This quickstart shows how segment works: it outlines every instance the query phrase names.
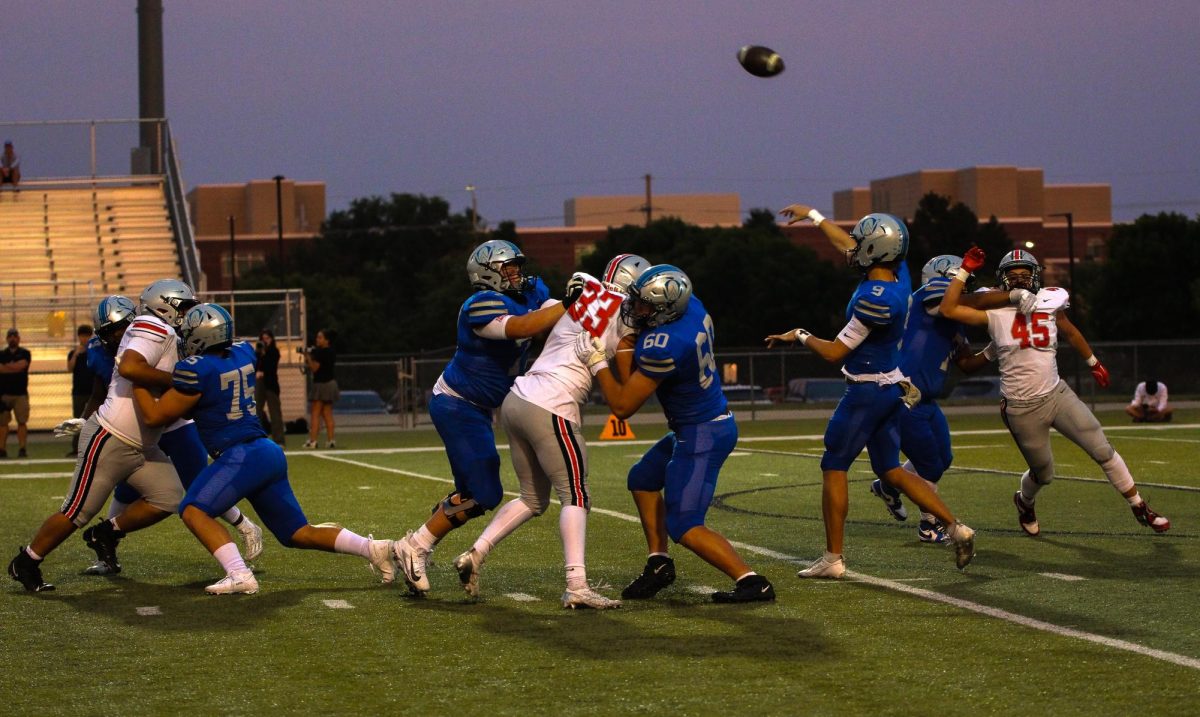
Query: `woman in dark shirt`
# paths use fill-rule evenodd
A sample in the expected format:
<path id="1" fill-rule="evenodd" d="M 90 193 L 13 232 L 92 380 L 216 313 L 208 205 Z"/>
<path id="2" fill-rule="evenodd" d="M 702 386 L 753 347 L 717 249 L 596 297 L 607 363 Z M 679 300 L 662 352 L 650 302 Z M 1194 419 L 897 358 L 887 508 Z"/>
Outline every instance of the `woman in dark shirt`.
<path id="1" fill-rule="evenodd" d="M 309 391 L 310 409 L 309 440 L 304 444 L 305 448 L 318 448 L 319 421 L 323 421 L 325 425 L 329 448 L 336 448 L 334 421 L 332 407 L 339 397 L 339 393 L 335 375 L 336 353 L 332 347 L 330 333 L 327 329 L 321 329 L 316 336 L 316 346 L 307 353 L 307 363 L 312 380 Z"/>
<path id="2" fill-rule="evenodd" d="M 285 445 L 284 430 L 284 420 L 282 416 L 280 396 L 281 392 L 278 373 L 278 367 L 281 357 L 272 331 L 265 329 L 260 334 L 257 350 L 258 356 L 258 365 L 256 374 L 255 399 L 259 420 L 263 420 L 265 413 L 272 439 L 281 446 Z"/>

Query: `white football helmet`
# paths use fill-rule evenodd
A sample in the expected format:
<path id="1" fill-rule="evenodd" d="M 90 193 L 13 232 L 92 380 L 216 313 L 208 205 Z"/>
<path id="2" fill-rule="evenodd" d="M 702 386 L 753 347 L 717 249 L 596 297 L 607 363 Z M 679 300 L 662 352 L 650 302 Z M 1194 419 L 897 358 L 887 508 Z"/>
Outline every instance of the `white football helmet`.
<path id="1" fill-rule="evenodd" d="M 962 258 L 954 255 L 940 255 L 932 258 L 923 266 L 921 274 L 922 284 L 927 284 L 935 277 L 953 278 L 954 275 L 962 265 Z"/>
<path id="2" fill-rule="evenodd" d="M 1036 258 L 1029 252 L 1018 249 L 1006 253 L 999 263 L 996 274 L 997 279 L 1004 289 L 1009 290 L 1016 288 L 1024 288 L 1036 294 L 1042 287 L 1041 274 L 1041 268 Z M 1010 270 L 1016 268 L 1025 268 L 1031 270 L 1031 278 L 1027 286 L 1025 282 L 1010 282 L 1006 274 Z"/>
<path id="3" fill-rule="evenodd" d="M 660 264 L 648 268 L 631 284 L 629 297 L 623 302 L 621 312 L 622 320 L 629 326 L 636 328 L 647 328 L 659 326 L 678 319 L 686 312 L 693 292 L 691 281 L 680 268 L 668 264 Z"/>
<path id="4" fill-rule="evenodd" d="M 154 314 L 176 329 L 180 327 L 184 314 L 192 307 L 200 303 L 195 297 L 191 287 L 182 281 L 175 279 L 161 279 L 150 284 L 140 295 L 139 314 Z"/>
<path id="5" fill-rule="evenodd" d="M 909 232 L 903 221 L 892 215 L 884 213 L 873 213 L 865 216 L 859 221 L 850 233 L 857 246 L 848 252 L 847 260 L 850 265 L 862 268 L 868 268 L 878 263 L 903 259 L 907 254 L 909 243 Z"/>
<path id="6" fill-rule="evenodd" d="M 110 295 L 100 301 L 93 314 L 93 322 L 97 336 L 104 346 L 111 349 L 116 349 L 113 341 L 117 332 L 129 324 L 132 319 L 137 313 L 136 308 L 130 299 L 122 295 Z"/>
<path id="7" fill-rule="evenodd" d="M 623 293 L 627 295 L 631 293 L 631 287 L 634 282 L 650 265 L 647 259 L 640 256 L 631 254 L 620 254 L 613 257 L 606 266 L 601 280 L 604 285 L 611 290 Z"/>
<path id="8" fill-rule="evenodd" d="M 481 244 L 472 251 L 466 266 L 469 280 L 473 288 L 481 290 L 493 290 L 502 292 L 519 293 L 529 285 L 529 280 L 520 269 L 516 278 L 511 280 L 504 270 L 507 265 L 515 263 L 518 268 L 522 267 L 526 261 L 526 257 L 515 244 L 504 240 L 491 240 Z"/>
<path id="9" fill-rule="evenodd" d="M 181 342 L 185 356 L 196 356 L 214 348 L 222 348 L 232 344 L 234 336 L 233 318 L 223 307 L 216 304 L 200 304 L 187 311 L 182 320 L 181 333 Z"/>

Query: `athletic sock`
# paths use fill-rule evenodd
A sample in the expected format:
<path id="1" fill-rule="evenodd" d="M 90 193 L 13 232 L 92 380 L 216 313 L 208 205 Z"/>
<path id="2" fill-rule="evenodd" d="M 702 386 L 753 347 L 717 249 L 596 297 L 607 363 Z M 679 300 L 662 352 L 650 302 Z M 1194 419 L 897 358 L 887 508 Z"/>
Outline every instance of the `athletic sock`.
<path id="1" fill-rule="evenodd" d="M 108 519 L 108 521 L 111 525 L 113 529 L 115 537 L 119 539 L 125 537 L 126 532 L 122 530 L 119 526 L 117 520 L 118 520 L 117 516 L 112 518 Z"/>
<path id="2" fill-rule="evenodd" d="M 744 579 L 751 576 L 758 575 L 755 571 L 752 570 L 748 572 L 735 579 L 735 583 L 740 583 Z"/>
<path id="3" fill-rule="evenodd" d="M 1135 507 L 1139 506 L 1144 502 L 1139 493 L 1135 491 L 1134 496 L 1124 496 L 1128 502 L 1130 506 Z"/>
<path id="4" fill-rule="evenodd" d="M 563 544 L 567 581 L 568 589 L 579 589 L 587 587 L 585 563 L 586 533 L 587 510 L 579 506 L 563 506 L 560 515 L 560 531 Z"/>
<path id="5" fill-rule="evenodd" d="M 221 518 L 234 527 L 238 527 L 243 519 L 243 515 L 239 509 L 236 506 L 232 507 L 220 516 Z"/>
<path id="6" fill-rule="evenodd" d="M 481 560 L 487 556 L 491 549 L 508 535 L 525 522 L 534 517 L 533 512 L 522 500 L 518 499 L 508 502 L 498 510 L 482 533 L 473 545 Z"/>
<path id="7" fill-rule="evenodd" d="M 1030 471 L 1026 470 L 1022 475 L 1020 481 L 1020 492 L 1021 498 L 1025 504 L 1030 506 L 1034 504 L 1037 494 L 1043 486 L 1035 482 Z"/>
<path id="8" fill-rule="evenodd" d="M 343 528 L 339 532 L 335 538 L 334 551 L 338 553 L 357 555 L 365 558 L 369 558 L 369 539 Z"/>
<path id="9" fill-rule="evenodd" d="M 658 557 L 667 558 L 669 559 L 670 555 L 666 552 L 652 552 L 648 554 L 648 558 Z"/>
<path id="10" fill-rule="evenodd" d="M 114 498 L 110 502 L 107 514 L 106 519 L 111 519 L 121 514 L 129 505 Z"/>
<path id="11" fill-rule="evenodd" d="M 43 557 L 38 555 L 37 553 L 32 550 L 31 546 L 27 546 L 23 549 L 27 555 L 34 560 L 39 562 L 43 560 Z"/>
<path id="12" fill-rule="evenodd" d="M 219 562 L 228 575 L 232 575 L 249 571 L 235 543 L 229 542 L 219 547 L 213 554 L 214 558 Z"/>
<path id="13" fill-rule="evenodd" d="M 418 530 L 413 533 L 411 540 L 416 546 L 425 552 L 431 552 L 439 540 L 424 524 Z"/>
<path id="14" fill-rule="evenodd" d="M 826 551 L 825 551 L 823 555 L 825 561 L 831 563 L 835 563 L 843 559 L 843 555 Z"/>

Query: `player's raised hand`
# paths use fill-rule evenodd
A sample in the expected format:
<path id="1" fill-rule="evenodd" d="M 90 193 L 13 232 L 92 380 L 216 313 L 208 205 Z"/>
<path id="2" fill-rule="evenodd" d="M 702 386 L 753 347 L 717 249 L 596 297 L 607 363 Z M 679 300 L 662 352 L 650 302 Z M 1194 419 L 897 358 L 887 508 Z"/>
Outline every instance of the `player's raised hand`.
<path id="1" fill-rule="evenodd" d="M 581 272 L 575 272 L 567 282 L 565 292 L 562 301 L 565 307 L 570 307 L 581 296 L 585 289 L 588 275 Z"/>
<path id="2" fill-rule="evenodd" d="M 1107 388 L 1110 384 L 1110 376 L 1108 371 L 1098 359 L 1093 355 L 1088 361 L 1092 375 L 1097 384 L 1101 388 Z"/>
<path id="3" fill-rule="evenodd" d="M 1037 305 L 1038 301 L 1037 295 L 1025 289 L 1018 288 L 1010 291 L 1009 296 L 1011 304 L 1016 307 L 1021 314 L 1029 315 L 1033 312 Z"/>
<path id="4" fill-rule="evenodd" d="M 973 273 L 982 267 L 986 260 L 986 254 L 979 246 L 972 246 L 963 257 L 962 266 L 968 273 Z"/>
<path id="5" fill-rule="evenodd" d="M 581 331 L 577 336 L 575 347 L 576 356 L 587 366 L 590 372 L 594 375 L 608 366 L 606 353 L 603 342 L 586 331 Z"/>
<path id="6" fill-rule="evenodd" d="M 765 341 L 768 348 L 773 348 L 777 346 L 789 344 L 799 341 L 804 345 L 812 333 L 800 328 L 779 334 L 766 336 Z"/>
<path id="7" fill-rule="evenodd" d="M 787 225 L 791 225 L 800 221 L 808 217 L 813 208 L 807 205 L 797 203 L 786 207 L 779 212 L 780 215 L 788 219 Z"/>

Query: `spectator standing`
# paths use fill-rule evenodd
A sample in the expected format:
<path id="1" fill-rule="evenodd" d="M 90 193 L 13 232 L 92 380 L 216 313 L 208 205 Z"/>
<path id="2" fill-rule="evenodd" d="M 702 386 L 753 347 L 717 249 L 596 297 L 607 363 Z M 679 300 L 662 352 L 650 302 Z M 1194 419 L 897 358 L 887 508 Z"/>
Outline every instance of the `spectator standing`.
<path id="1" fill-rule="evenodd" d="M 4 144 L 3 150 L 0 154 L 0 185 L 7 184 L 12 184 L 15 191 L 18 187 L 21 179 L 20 158 L 14 151 L 12 140 L 6 140 Z"/>
<path id="2" fill-rule="evenodd" d="M 281 446 L 285 445 L 284 430 L 284 420 L 282 416 L 280 396 L 281 391 L 278 374 L 278 367 L 281 356 L 272 331 L 264 328 L 260 334 L 258 345 L 258 362 L 256 374 L 255 399 L 258 417 L 262 422 L 265 413 L 271 436 L 275 443 Z"/>
<path id="3" fill-rule="evenodd" d="M 309 389 L 310 411 L 309 440 L 304 444 L 305 448 L 318 448 L 319 421 L 324 421 L 328 441 L 327 448 L 336 448 L 335 427 L 332 408 L 340 395 L 335 375 L 336 353 L 332 345 L 333 337 L 328 329 L 321 329 L 316 336 L 316 345 L 306 352 L 307 365 L 312 380 Z"/>
<path id="4" fill-rule="evenodd" d="M 1134 422 L 1171 422 L 1173 410 L 1168 404 L 1168 391 L 1166 385 L 1160 381 L 1152 379 L 1147 379 L 1136 386 L 1134 397 L 1125 410 L 1127 414 L 1131 416 Z"/>
<path id="5" fill-rule="evenodd" d="M 28 350 L 20 347 L 20 334 L 16 328 L 9 328 L 6 335 L 7 346 L 0 354 L 0 459 L 7 458 L 6 445 L 9 430 L 9 425 L 14 413 L 17 423 L 18 457 L 27 457 L 27 426 L 30 410 L 28 391 L 28 376 L 31 354 Z"/>
<path id="6" fill-rule="evenodd" d="M 84 410 L 92 393 L 95 374 L 88 364 L 87 357 L 87 347 L 94 334 L 93 326 L 87 324 L 81 324 L 77 330 L 78 345 L 69 352 L 67 359 L 68 370 L 72 372 L 72 417 L 80 418 L 84 417 Z M 73 438 L 71 450 L 67 453 L 68 457 L 76 457 L 79 437 L 77 433 Z"/>

